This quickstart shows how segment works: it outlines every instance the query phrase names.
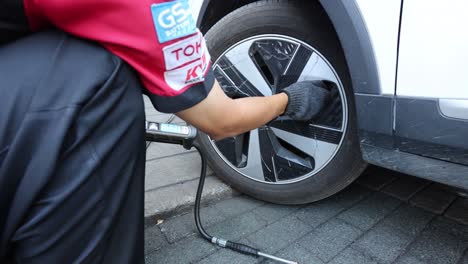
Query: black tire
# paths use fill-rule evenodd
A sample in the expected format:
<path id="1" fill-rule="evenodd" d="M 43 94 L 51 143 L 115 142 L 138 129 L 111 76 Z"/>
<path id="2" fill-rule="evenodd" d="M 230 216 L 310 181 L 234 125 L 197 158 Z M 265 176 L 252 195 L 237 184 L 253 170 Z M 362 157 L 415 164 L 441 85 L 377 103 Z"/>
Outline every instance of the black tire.
<path id="1" fill-rule="evenodd" d="M 320 171 L 310 177 L 298 182 L 283 184 L 269 184 L 256 181 L 241 174 L 235 170 L 224 161 L 214 149 L 209 137 L 203 134 L 199 138 L 200 145 L 207 154 L 210 165 L 219 177 L 240 191 L 256 198 L 274 203 L 285 204 L 301 204 L 316 201 L 327 197 L 343 189 L 356 179 L 366 167 L 366 163 L 362 159 L 357 136 L 356 122 L 352 89 L 346 63 L 341 47 L 334 30 L 325 14 L 319 5 L 301 1 L 260 1 L 245 6 L 236 10 L 225 17 L 212 27 L 206 35 L 207 43 L 214 62 L 224 51 L 236 43 L 253 36 L 264 34 L 279 34 L 292 37 L 308 44 L 320 52 L 330 63 L 338 74 L 345 89 L 348 107 L 348 123 L 340 149 L 336 153 L 333 159 Z"/>

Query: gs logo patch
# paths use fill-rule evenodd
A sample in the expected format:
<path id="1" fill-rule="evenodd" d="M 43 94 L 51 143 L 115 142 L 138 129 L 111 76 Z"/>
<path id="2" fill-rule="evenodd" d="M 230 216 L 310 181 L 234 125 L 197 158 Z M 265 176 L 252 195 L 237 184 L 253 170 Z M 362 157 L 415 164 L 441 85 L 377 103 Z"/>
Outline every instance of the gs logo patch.
<path id="1" fill-rule="evenodd" d="M 151 11 L 159 42 L 162 43 L 190 35 L 197 32 L 196 24 L 190 9 L 190 5 L 188 0 L 177 0 L 174 1 L 151 5 Z"/>

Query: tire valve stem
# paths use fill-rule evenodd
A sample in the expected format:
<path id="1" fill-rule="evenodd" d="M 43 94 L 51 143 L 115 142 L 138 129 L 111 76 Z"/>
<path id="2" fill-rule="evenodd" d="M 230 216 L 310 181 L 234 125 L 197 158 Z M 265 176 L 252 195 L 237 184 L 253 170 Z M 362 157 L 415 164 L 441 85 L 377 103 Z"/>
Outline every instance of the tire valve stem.
<path id="1" fill-rule="evenodd" d="M 278 262 L 288 264 L 297 264 L 297 262 L 291 261 L 271 255 L 261 252 L 258 250 L 249 246 L 239 243 L 237 243 L 222 239 L 216 237 L 212 237 L 211 242 L 212 243 L 224 248 L 227 248 L 240 253 L 248 255 L 252 255 L 256 257 L 261 257 L 269 259 Z"/>

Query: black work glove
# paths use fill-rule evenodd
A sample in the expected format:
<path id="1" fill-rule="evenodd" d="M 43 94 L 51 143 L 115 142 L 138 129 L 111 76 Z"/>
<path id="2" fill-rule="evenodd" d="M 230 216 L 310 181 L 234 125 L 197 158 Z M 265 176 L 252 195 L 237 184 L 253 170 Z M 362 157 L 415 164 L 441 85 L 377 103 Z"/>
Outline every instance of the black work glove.
<path id="1" fill-rule="evenodd" d="M 315 118 L 328 103 L 330 98 L 330 93 L 328 89 L 333 82 L 320 81 L 304 81 L 295 83 L 283 89 L 283 91 L 290 97 L 284 114 L 289 116 L 293 119 L 299 121 L 307 121 Z"/>

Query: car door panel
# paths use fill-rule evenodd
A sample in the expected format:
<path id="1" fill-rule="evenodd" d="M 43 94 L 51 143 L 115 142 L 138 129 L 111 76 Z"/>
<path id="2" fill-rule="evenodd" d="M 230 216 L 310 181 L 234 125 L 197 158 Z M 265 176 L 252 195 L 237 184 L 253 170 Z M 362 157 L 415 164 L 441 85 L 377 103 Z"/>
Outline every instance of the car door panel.
<path id="1" fill-rule="evenodd" d="M 404 2 L 400 39 L 397 91 L 397 96 L 462 99 L 468 100 L 468 34 L 466 34 L 466 25 L 468 25 L 468 0 L 455 0 L 444 2 L 433 0 L 410 0 Z"/>

